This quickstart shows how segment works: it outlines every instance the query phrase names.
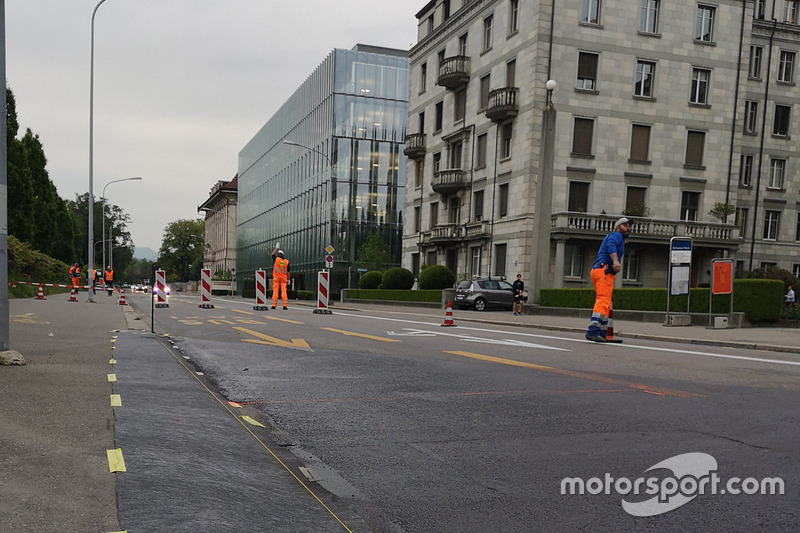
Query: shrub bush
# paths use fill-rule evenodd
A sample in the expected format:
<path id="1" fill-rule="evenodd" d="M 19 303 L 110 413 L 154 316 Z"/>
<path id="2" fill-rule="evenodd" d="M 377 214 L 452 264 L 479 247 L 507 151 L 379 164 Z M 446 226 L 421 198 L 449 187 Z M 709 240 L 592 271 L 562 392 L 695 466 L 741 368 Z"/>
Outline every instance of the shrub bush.
<path id="1" fill-rule="evenodd" d="M 414 281 L 414 276 L 412 272 L 404 268 L 396 267 L 385 271 L 382 278 L 382 288 L 389 290 L 409 290 L 413 287 Z"/>
<path id="2" fill-rule="evenodd" d="M 362 275 L 359 281 L 359 289 L 376 289 L 382 281 L 383 274 L 379 271 L 369 271 Z"/>
<path id="3" fill-rule="evenodd" d="M 451 270 L 443 265 L 433 265 L 421 270 L 419 278 L 419 288 L 422 290 L 452 288 L 455 284 L 455 276 Z"/>
<path id="4" fill-rule="evenodd" d="M 442 298 L 442 294 L 441 290 L 374 290 L 352 289 L 348 291 L 348 298 L 354 300 L 373 300 L 392 301 L 421 302 L 440 303 Z"/>

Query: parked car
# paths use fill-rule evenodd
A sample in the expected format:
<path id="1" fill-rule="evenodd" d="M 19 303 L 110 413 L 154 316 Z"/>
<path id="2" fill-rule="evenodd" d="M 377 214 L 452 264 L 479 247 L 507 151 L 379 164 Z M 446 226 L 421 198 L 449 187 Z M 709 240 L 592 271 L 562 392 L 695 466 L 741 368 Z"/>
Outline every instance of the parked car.
<path id="1" fill-rule="evenodd" d="M 477 279 L 473 280 L 462 281 L 457 287 L 455 295 L 455 304 L 458 308 L 463 310 L 471 308 L 477 311 L 482 311 L 489 308 L 501 308 L 509 310 L 513 308 L 513 289 L 511 284 L 503 280 L 497 279 Z M 526 297 L 523 301 L 527 301 Z"/>

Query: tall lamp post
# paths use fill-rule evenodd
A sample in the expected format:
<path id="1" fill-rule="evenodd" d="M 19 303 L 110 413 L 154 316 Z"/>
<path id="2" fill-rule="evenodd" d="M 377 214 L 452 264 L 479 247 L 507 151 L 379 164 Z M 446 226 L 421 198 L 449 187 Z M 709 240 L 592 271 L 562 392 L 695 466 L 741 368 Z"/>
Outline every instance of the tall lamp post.
<path id="1" fill-rule="evenodd" d="M 94 51 L 94 25 L 96 13 L 98 9 L 106 0 L 100 0 L 95 7 L 92 13 L 91 22 L 90 53 L 90 91 L 89 114 L 89 166 L 88 170 L 89 178 L 88 203 L 88 264 L 87 269 L 94 269 L 94 246 L 93 242 L 94 238 L 93 220 L 94 212 L 93 205 L 94 201 L 93 190 L 93 119 Z M 93 295 L 89 292 L 88 297 L 88 301 L 93 302 Z"/>
<path id="2" fill-rule="evenodd" d="M 110 181 L 104 186 L 101 197 L 102 197 L 101 222 L 102 220 L 102 242 L 106 242 L 105 233 L 105 205 L 106 199 L 105 192 L 107 187 L 112 184 L 125 181 L 142 180 L 142 177 L 131 177 Z M 108 264 L 106 261 L 106 247 L 104 244 L 103 249 L 103 259 L 101 269 L 108 265 L 113 265 L 113 245 L 109 246 L 109 252 L 110 260 Z M 111 237 L 111 233 L 113 229 L 113 220 L 109 227 L 109 241 L 112 241 Z"/>
<path id="3" fill-rule="evenodd" d="M 551 79 L 546 82 L 545 87 L 547 91 L 542 123 L 543 127 L 539 164 L 539 178 L 536 185 L 535 229 L 534 234 L 535 249 L 537 254 L 534 269 L 534 303 L 538 304 L 540 300 L 540 293 L 547 279 L 550 266 L 550 239 L 552 203 L 555 140 L 556 110 L 552 101 L 552 95 L 557 86 L 557 82 Z"/>

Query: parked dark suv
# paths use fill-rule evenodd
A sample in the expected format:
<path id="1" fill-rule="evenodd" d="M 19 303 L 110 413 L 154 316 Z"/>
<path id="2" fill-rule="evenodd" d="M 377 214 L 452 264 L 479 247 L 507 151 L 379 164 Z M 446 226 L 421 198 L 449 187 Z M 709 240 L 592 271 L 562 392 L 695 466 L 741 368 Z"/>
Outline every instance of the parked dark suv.
<path id="1" fill-rule="evenodd" d="M 475 279 L 477 280 L 462 281 L 456 289 L 454 305 L 463 310 L 471 308 L 477 311 L 482 311 L 488 308 L 497 308 L 512 309 L 513 305 L 513 289 L 511 284 L 503 280 L 495 279 Z"/>

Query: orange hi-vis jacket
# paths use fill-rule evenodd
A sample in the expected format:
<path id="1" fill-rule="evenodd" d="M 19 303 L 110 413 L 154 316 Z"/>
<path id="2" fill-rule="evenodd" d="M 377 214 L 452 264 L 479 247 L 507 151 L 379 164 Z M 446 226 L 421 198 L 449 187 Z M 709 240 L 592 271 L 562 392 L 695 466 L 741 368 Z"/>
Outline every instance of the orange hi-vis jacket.
<path id="1" fill-rule="evenodd" d="M 70 278 L 79 278 L 80 276 L 80 267 L 76 267 L 73 265 L 69 270 L 69 274 Z"/>
<path id="2" fill-rule="evenodd" d="M 106 268 L 104 275 L 106 283 L 110 283 L 113 282 L 114 276 L 113 270 L 107 269 Z"/>
<path id="3" fill-rule="evenodd" d="M 288 282 L 288 273 L 289 263 L 288 259 L 277 257 L 274 264 L 273 273 L 273 280 L 280 282 Z"/>

